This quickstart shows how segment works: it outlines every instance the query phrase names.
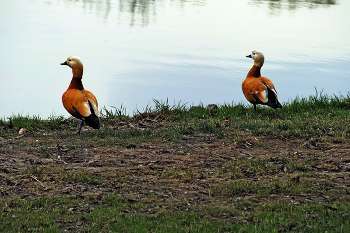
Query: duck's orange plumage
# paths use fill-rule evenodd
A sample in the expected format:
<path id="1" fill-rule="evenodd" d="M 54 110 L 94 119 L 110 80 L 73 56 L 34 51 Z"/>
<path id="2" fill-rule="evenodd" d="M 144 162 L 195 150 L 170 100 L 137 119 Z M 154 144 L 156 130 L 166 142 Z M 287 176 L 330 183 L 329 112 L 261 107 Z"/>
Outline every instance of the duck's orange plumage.
<path id="1" fill-rule="evenodd" d="M 87 125 L 88 125 L 95 129 L 99 129 L 100 125 L 98 115 L 98 105 L 96 97 L 90 92 L 84 89 L 82 82 L 83 69 L 83 65 L 81 61 L 77 56 L 71 56 L 64 62 L 60 65 L 67 65 L 72 68 L 73 77 L 69 86 L 65 93 L 62 96 L 62 101 L 65 108 L 71 115 L 81 120 L 83 120 L 77 133 L 80 133 L 81 128 L 85 121 Z"/>
<path id="2" fill-rule="evenodd" d="M 256 112 L 256 104 L 267 105 L 275 109 L 278 108 L 282 108 L 282 105 L 279 103 L 277 93 L 273 84 L 270 79 L 261 76 L 260 70 L 263 65 L 264 61 L 264 55 L 260 52 L 254 50 L 251 54 L 246 57 L 253 58 L 254 62 L 253 66 L 248 73 L 246 78 L 242 84 L 242 89 L 245 96 L 248 101 L 253 104 Z"/>

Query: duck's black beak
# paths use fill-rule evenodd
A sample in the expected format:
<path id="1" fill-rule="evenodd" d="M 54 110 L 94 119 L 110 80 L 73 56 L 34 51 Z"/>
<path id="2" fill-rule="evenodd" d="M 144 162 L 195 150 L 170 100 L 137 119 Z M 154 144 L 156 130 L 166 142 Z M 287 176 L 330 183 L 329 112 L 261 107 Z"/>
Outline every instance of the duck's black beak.
<path id="1" fill-rule="evenodd" d="M 66 61 L 62 63 L 59 64 L 62 65 L 67 65 L 67 61 Z"/>
<path id="2" fill-rule="evenodd" d="M 251 54 L 249 55 L 245 56 L 248 58 L 252 58 Z"/>

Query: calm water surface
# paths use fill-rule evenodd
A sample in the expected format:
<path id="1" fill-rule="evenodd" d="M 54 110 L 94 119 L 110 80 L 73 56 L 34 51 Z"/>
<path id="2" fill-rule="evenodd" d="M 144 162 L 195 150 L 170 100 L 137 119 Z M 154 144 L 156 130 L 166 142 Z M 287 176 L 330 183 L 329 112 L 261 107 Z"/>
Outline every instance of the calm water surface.
<path id="1" fill-rule="evenodd" d="M 92 91 L 98 99 L 100 108 L 106 106 L 126 107 L 128 114 L 132 115 L 137 109 L 141 111 L 153 104 L 153 99 L 165 101 L 168 97 L 170 103 L 187 103 L 191 105 L 216 103 L 217 104 L 242 102 L 248 104 L 241 91 L 241 84 L 254 61 L 245 57 L 254 49 L 262 51 L 265 55 L 265 63 L 261 74 L 273 80 L 281 102 L 286 102 L 298 96 L 308 96 L 315 93 L 315 88 L 328 94 L 347 94 L 350 89 L 350 22 L 349 17 L 350 1 L 322 0 L 287 1 L 247 0 L 234 1 L 230 0 L 195 0 L 191 1 L 177 0 L 121 0 L 117 1 L 109 0 L 2 0 L 0 4 L 0 118 L 8 117 L 14 114 L 35 115 L 46 118 L 53 114 L 69 116 L 61 102 L 61 96 L 68 86 L 72 76 L 70 67 L 58 65 L 71 55 L 79 56 L 84 64 L 83 82 L 85 89 Z"/>

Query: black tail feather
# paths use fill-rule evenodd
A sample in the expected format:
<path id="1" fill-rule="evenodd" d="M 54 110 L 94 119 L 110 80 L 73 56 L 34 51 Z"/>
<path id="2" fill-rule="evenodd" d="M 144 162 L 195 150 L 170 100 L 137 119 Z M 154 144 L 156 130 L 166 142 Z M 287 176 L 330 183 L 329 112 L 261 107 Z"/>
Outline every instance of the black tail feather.
<path id="1" fill-rule="evenodd" d="M 99 119 L 96 115 L 91 102 L 88 100 L 89 105 L 91 113 L 88 117 L 85 117 L 85 120 L 86 124 L 95 129 L 99 129 L 100 127 Z"/>
<path id="2" fill-rule="evenodd" d="M 95 115 L 91 115 L 93 114 L 89 115 L 88 117 L 85 117 L 85 121 L 87 125 L 88 125 L 94 129 L 99 129 L 100 127 L 99 118 Z"/>
<path id="3" fill-rule="evenodd" d="M 278 108 L 282 108 L 282 106 L 278 100 L 277 96 L 275 91 L 270 88 L 270 87 L 266 85 L 268 93 L 268 102 L 266 103 L 265 104 L 275 109 Z"/>

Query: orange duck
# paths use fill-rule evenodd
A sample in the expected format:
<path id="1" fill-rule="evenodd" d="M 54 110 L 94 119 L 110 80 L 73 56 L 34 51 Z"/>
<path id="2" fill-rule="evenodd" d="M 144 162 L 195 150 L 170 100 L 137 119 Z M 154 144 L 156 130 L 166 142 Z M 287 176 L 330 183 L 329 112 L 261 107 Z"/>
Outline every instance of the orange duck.
<path id="1" fill-rule="evenodd" d="M 279 103 L 277 93 L 273 84 L 270 79 L 261 76 L 260 70 L 263 65 L 264 61 L 264 56 L 261 52 L 254 50 L 251 55 L 245 56 L 254 60 L 254 64 L 248 73 L 246 78 L 242 84 L 242 89 L 245 96 L 248 101 L 254 105 L 254 109 L 256 112 L 256 105 L 259 104 L 263 105 L 267 105 L 275 109 L 278 108 L 282 108 L 282 105 Z"/>
<path id="2" fill-rule="evenodd" d="M 81 124 L 77 133 L 80 134 L 81 129 L 85 121 L 87 125 L 88 125 L 95 129 L 99 129 L 100 125 L 98 115 L 98 105 L 96 97 L 90 92 L 84 89 L 82 82 L 83 69 L 83 65 L 81 61 L 78 57 L 74 56 L 69 56 L 65 62 L 61 63 L 61 65 L 66 65 L 72 68 L 73 77 L 69 86 L 65 93 L 62 96 L 62 101 L 65 108 L 72 116 L 82 120 Z"/>

